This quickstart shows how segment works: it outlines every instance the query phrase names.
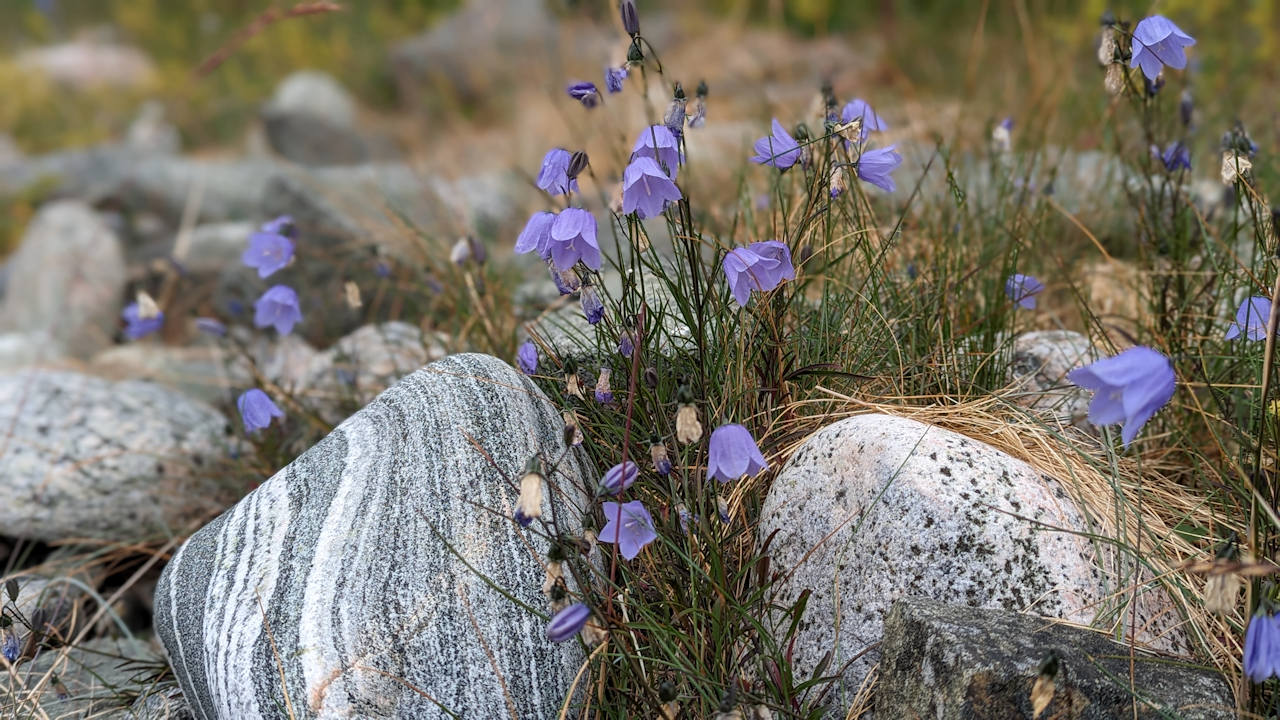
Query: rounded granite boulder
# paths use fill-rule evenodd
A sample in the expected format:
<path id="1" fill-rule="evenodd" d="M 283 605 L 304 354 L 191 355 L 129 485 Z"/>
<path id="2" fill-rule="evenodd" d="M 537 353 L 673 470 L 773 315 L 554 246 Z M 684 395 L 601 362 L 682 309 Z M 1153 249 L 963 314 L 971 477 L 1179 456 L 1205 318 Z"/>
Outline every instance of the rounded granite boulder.
<path id="1" fill-rule="evenodd" d="M 807 680 L 830 650 L 829 670 L 847 666 L 841 684 L 848 698 L 857 690 L 877 660 L 884 618 L 895 598 L 911 596 L 976 607 L 1009 610 L 1085 624 L 1110 624 L 1118 583 L 1088 535 L 1094 532 L 1062 484 L 1002 451 L 958 433 L 905 418 L 870 414 L 845 419 L 820 430 L 795 452 L 778 475 L 763 506 L 757 537 L 768 538 L 776 531 L 767 551 L 783 577 L 775 588 L 779 604 L 793 605 L 805 590 L 811 591 L 794 646 L 795 677 Z M 1186 640 L 1176 626 L 1178 616 L 1152 592 L 1138 598 L 1139 639 L 1162 649 L 1186 649 Z"/>

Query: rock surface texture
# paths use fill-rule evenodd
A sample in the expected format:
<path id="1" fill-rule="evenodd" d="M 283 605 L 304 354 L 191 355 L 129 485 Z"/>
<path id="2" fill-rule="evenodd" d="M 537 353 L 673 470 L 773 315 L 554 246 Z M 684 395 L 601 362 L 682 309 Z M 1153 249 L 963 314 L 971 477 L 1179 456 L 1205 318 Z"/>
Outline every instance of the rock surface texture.
<path id="1" fill-rule="evenodd" d="M 46 204 L 31 222 L 17 251 L 9 262 L 9 282 L 4 302 L 0 304 L 0 330 L 27 332 L 46 332 L 58 350 L 83 359 L 111 342 L 117 325 L 125 279 L 125 262 L 119 240 L 88 206 L 80 202 L 64 201 Z"/>
<path id="2" fill-rule="evenodd" d="M 1080 534 L 1090 528 L 1060 483 L 1036 473 L 1030 466 L 994 448 L 950 431 L 901 417 L 862 415 L 837 422 L 816 433 L 794 454 L 777 477 L 763 507 L 758 536 L 763 539 L 778 531 L 769 548 L 775 566 L 791 571 L 779 587 L 780 601 L 790 604 L 806 589 L 812 590 L 795 646 L 796 676 L 807 679 L 825 654 L 834 649 L 831 668 L 853 661 L 844 675 L 844 690 L 854 692 L 877 659 L 874 645 L 881 639 L 883 618 L 895 598 L 912 594 L 975 606 L 1027 612 L 1089 624 L 1106 605 L 1109 591 L 1092 545 Z M 1139 604 L 1138 625 L 1154 633 L 1162 619 L 1148 617 Z"/>
<path id="3" fill-rule="evenodd" d="M 71 372 L 29 370 L 0 375 L 0 427 L 7 428 L 0 445 L 0 526 L 6 535 L 48 541 L 76 537 L 131 541 L 155 533 L 184 531 L 186 523 L 221 508 L 229 498 L 217 466 L 226 453 L 227 420 L 213 408 L 157 385 L 140 381 L 112 382 Z"/>
<path id="4" fill-rule="evenodd" d="M 945 604 L 930 600 L 904 597 L 896 602 L 886 618 L 876 702 L 877 718 L 1000 719 L 1035 718 L 1030 698 L 1043 659 L 1053 650 L 1059 654 L 1059 668 L 1051 700 L 1039 717 L 1069 720 L 1099 720 L 1135 717 L 1133 697 L 1129 687 L 1130 657 L 1129 646 L 1118 644 L 1101 634 L 1026 615 Z M 1143 700 L 1137 703 L 1137 718 L 1179 717 L 1188 720 L 1227 720 L 1236 717 L 1232 692 L 1221 676 L 1139 652 L 1133 667 L 1134 691 Z"/>
<path id="5" fill-rule="evenodd" d="M 551 644 L 545 638 L 545 620 L 526 611 L 486 583 L 479 572 L 520 602 L 539 609 L 547 606 L 541 590 L 546 543 L 510 521 L 518 475 L 531 455 L 559 458 L 563 451 L 560 414 L 531 382 L 505 363 L 488 356 L 470 354 L 447 357 L 403 379 L 227 512 L 199 531 L 174 555 L 156 590 L 156 625 L 196 719 L 333 718 L 556 717 L 582 656 L 575 643 Z M 552 478 L 565 490 L 581 487 L 581 468 L 571 455 Z M 556 506 L 563 519 L 577 518 L 585 497 L 574 491 Z"/>
<path id="6" fill-rule="evenodd" d="M 1091 363 L 1099 357 L 1093 344 L 1084 336 L 1074 331 L 1038 331 L 1021 334 L 1014 340 L 1013 355 L 1010 371 L 1015 385 L 1020 391 L 1018 402 L 1066 426 L 1088 427 L 1088 409 L 1093 393 L 1070 383 L 1065 376 L 1071 370 Z"/>

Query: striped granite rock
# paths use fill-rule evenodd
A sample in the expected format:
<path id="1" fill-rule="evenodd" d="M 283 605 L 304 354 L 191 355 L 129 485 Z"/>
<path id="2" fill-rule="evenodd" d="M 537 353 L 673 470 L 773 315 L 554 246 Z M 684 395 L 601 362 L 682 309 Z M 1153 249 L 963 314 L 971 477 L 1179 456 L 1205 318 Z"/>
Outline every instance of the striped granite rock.
<path id="1" fill-rule="evenodd" d="M 545 639 L 545 621 L 520 605 L 544 611 L 542 560 L 548 544 L 510 521 L 519 474 L 530 455 L 559 459 L 564 451 L 560 413 L 528 379 L 501 361 L 481 354 L 453 355 L 414 372 L 336 428 L 331 434 L 195 535 L 175 554 L 157 586 L 155 624 L 196 719 L 333 718 L 555 717 L 583 657 L 575 643 L 551 644 Z M 567 492 L 554 505 L 563 530 L 572 530 L 587 500 L 581 490 L 582 466 L 571 455 L 549 479 Z"/>

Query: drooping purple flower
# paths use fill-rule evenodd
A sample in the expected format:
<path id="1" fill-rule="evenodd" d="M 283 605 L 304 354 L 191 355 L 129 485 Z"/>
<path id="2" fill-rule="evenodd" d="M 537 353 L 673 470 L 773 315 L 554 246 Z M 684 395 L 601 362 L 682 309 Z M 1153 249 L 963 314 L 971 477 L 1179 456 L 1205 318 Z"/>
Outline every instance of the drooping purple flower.
<path id="1" fill-rule="evenodd" d="M 0 651 L 9 663 L 14 663 L 18 658 L 20 651 L 20 643 L 16 631 L 12 625 L 3 630 L 3 641 L 0 645 Z"/>
<path id="2" fill-rule="evenodd" d="M 533 375 L 537 372 L 539 355 L 536 345 L 531 341 L 526 341 L 518 347 L 517 358 L 517 363 L 522 372 L 528 375 Z"/>
<path id="3" fill-rule="evenodd" d="M 200 332 L 210 335 L 220 337 L 225 336 L 227 329 L 225 325 L 220 321 L 214 318 L 208 317 L 197 317 L 195 321 L 195 325 Z"/>
<path id="4" fill-rule="evenodd" d="M 784 171 L 800 160 L 801 156 L 801 151 L 797 142 L 781 125 L 775 117 L 772 121 L 772 135 L 763 137 L 755 141 L 754 146 L 755 155 L 750 160 L 755 163 L 769 165 Z"/>
<path id="5" fill-rule="evenodd" d="M 613 402 L 614 396 L 610 386 L 611 369 L 602 367 L 594 391 L 594 396 L 597 402 L 603 404 L 609 404 Z"/>
<path id="6" fill-rule="evenodd" d="M 600 493 L 616 496 L 633 484 L 638 476 L 639 468 L 637 464 L 628 459 L 625 464 L 619 463 L 610 468 L 605 474 L 600 485 Z"/>
<path id="7" fill-rule="evenodd" d="M 560 295 L 568 295 L 576 292 L 581 285 L 581 281 L 576 271 L 572 268 L 563 271 L 557 270 L 552 262 L 549 258 L 547 264 L 550 273 Z"/>
<path id="8" fill-rule="evenodd" d="M 884 131 L 888 129 L 888 125 L 871 107 L 866 101 L 860 98 L 855 98 L 843 107 L 840 117 L 842 123 L 848 123 L 856 119 L 861 119 L 860 141 L 865 141 L 870 131 Z"/>
<path id="9" fill-rule="evenodd" d="M 645 546 L 658 537 L 650 514 L 640 501 L 632 501 L 620 505 L 615 502 L 604 502 L 601 507 L 607 523 L 598 536 L 599 541 L 617 544 L 621 555 L 628 560 L 634 559 Z"/>
<path id="10" fill-rule="evenodd" d="M 718 480 L 723 483 L 738 479 L 744 475 L 755 475 L 769 467 L 767 463 L 750 432 L 741 424 L 725 424 L 715 429 L 710 437 L 707 466 L 708 478 Z"/>
<path id="11" fill-rule="evenodd" d="M 536 252 L 545 260 L 550 259 L 551 228 L 557 216 L 549 212 L 540 211 L 533 214 L 518 237 L 513 250 L 518 254 Z"/>
<path id="12" fill-rule="evenodd" d="M 584 603 L 575 603 L 557 612 L 548 625 L 546 631 L 548 640 L 558 643 L 566 641 L 577 635 L 586 624 L 591 615 L 590 609 Z"/>
<path id="13" fill-rule="evenodd" d="M 138 302 L 134 302 L 125 307 L 121 314 L 126 323 L 125 336 L 132 340 L 137 340 L 160 330 L 164 322 L 164 312 L 158 309 L 154 309 L 144 317 L 142 313 Z"/>
<path id="14" fill-rule="evenodd" d="M 1246 675 L 1255 683 L 1262 683 L 1272 676 L 1280 676 L 1280 618 L 1260 607 L 1250 620 L 1246 633 L 1243 655 L 1243 668 Z"/>
<path id="15" fill-rule="evenodd" d="M 694 129 L 705 127 L 707 109 L 705 97 L 699 95 L 693 102 L 693 110 L 688 113 L 686 122 L 688 127 Z"/>
<path id="16" fill-rule="evenodd" d="M 669 457 L 666 445 L 662 442 L 660 438 L 654 437 L 651 441 L 650 450 L 650 454 L 654 469 L 659 475 L 666 476 L 670 474 L 672 467 Z"/>
<path id="17" fill-rule="evenodd" d="M 639 157 L 649 157 L 657 161 L 673 182 L 677 178 L 679 165 L 682 161 L 678 140 L 665 125 L 653 125 L 641 131 L 633 148 L 632 160 Z"/>
<path id="18" fill-rule="evenodd" d="M 736 248 L 725 255 L 722 266 L 735 301 L 742 307 L 749 302 L 751 290 L 766 292 L 773 290 L 784 280 L 794 280 L 795 274 L 789 250 L 785 244 L 777 241 L 756 242 L 745 248 Z"/>
<path id="19" fill-rule="evenodd" d="M 1007 278 L 1005 286 L 1005 294 L 1012 302 L 1025 309 L 1036 309 L 1036 295 L 1042 292 L 1045 288 L 1042 283 L 1032 276 L 1014 273 Z"/>
<path id="20" fill-rule="evenodd" d="M 264 226 L 263 230 L 251 234 L 248 247 L 242 255 L 242 264 L 256 269 L 260 278 L 265 278 L 286 267 L 293 258 L 294 252 L 294 242 L 280 232 L 267 232 L 266 227 L 278 227 L 278 220 Z"/>
<path id="21" fill-rule="evenodd" d="M 594 286 L 588 284 L 581 287 L 580 298 L 581 306 L 585 317 L 590 325 L 594 325 L 599 323 L 603 317 L 604 311 L 604 307 L 599 295 Z"/>
<path id="22" fill-rule="evenodd" d="M 862 154 L 857 163 L 857 173 L 859 178 L 888 192 L 893 192 L 897 189 L 891 174 L 902 162 L 902 158 L 895 150 L 896 145 L 891 145 L 885 148 L 867 151 Z"/>
<path id="23" fill-rule="evenodd" d="M 567 88 L 567 93 L 574 99 L 579 101 L 585 107 L 589 109 L 597 106 L 600 102 L 600 94 L 598 88 L 594 83 L 583 81 L 570 84 Z"/>
<path id="24" fill-rule="evenodd" d="M 290 333 L 296 323 L 302 320 L 297 293 L 290 287 L 283 285 L 276 285 L 266 291 L 255 303 L 254 325 L 261 328 L 272 326 L 282 335 Z"/>
<path id="25" fill-rule="evenodd" d="M 568 150 L 561 148 L 552 148 L 544 157 L 536 181 L 536 186 L 553 196 L 565 194 L 569 192 L 578 192 L 579 188 L 576 180 L 567 177 L 572 155 Z"/>
<path id="26" fill-rule="evenodd" d="M 624 171 L 623 190 L 623 213 L 628 214 L 635 212 L 640 219 L 659 216 L 667 203 L 679 201 L 682 196 L 681 192 L 662 170 L 653 158 L 646 156 L 635 157 Z"/>
<path id="27" fill-rule="evenodd" d="M 664 115 L 664 124 L 678 140 L 682 136 L 686 115 L 686 106 L 687 102 L 682 93 L 670 103 Z"/>
<path id="28" fill-rule="evenodd" d="M 1140 67 L 1147 79 L 1154 81 L 1160 73 L 1163 66 L 1179 69 L 1185 68 L 1187 61 L 1185 48 L 1196 44 L 1195 39 L 1181 30 L 1171 21 L 1161 15 L 1154 15 L 1140 20 L 1133 33 L 1130 67 Z"/>
<path id="29" fill-rule="evenodd" d="M 617 67 L 607 66 L 604 72 L 606 89 L 610 94 L 621 92 L 623 88 L 623 84 L 628 76 L 628 71 L 625 65 Z"/>
<path id="30" fill-rule="evenodd" d="M 274 418 L 282 418 L 286 416 L 266 393 L 259 389 L 253 388 L 242 393 L 237 400 L 237 406 L 241 415 L 244 427 L 246 433 L 254 433 L 269 426 Z"/>
<path id="31" fill-rule="evenodd" d="M 1235 320 L 1225 333 L 1225 339 L 1229 340 L 1237 338 L 1243 333 L 1248 340 L 1257 341 L 1265 339 L 1273 304 L 1268 297 L 1254 296 L 1243 301 L 1236 312 Z"/>
<path id="32" fill-rule="evenodd" d="M 627 34 L 633 37 L 639 34 L 639 23 L 634 0 L 623 0 L 620 4 L 620 14 L 624 29 Z"/>
<path id="33" fill-rule="evenodd" d="M 1179 169 L 1191 170 L 1191 160 L 1189 148 L 1180 141 L 1175 141 L 1168 144 L 1162 153 L 1157 145 L 1150 146 L 1150 150 L 1153 157 L 1162 162 L 1167 171 L 1173 172 Z"/>
<path id="34" fill-rule="evenodd" d="M 274 234 L 279 234 L 291 239 L 296 238 L 296 228 L 292 216 L 286 214 L 278 217 L 263 224 L 260 228 L 260 232 Z"/>
<path id="35" fill-rule="evenodd" d="M 1072 370 L 1068 375 L 1068 380 L 1077 385 L 1096 392 L 1089 408 L 1089 421 L 1096 425 L 1122 424 L 1122 441 L 1127 448 L 1145 423 L 1173 397 L 1177 377 L 1167 356 L 1147 347 L 1139 346 L 1126 350 L 1118 355 L 1100 360 L 1088 366 Z"/>
<path id="36" fill-rule="evenodd" d="M 597 224 L 593 214 L 583 209 L 570 207 L 562 211 L 555 219 L 551 226 L 548 250 L 556 268 L 563 271 L 569 269 L 579 260 L 592 270 L 599 270 L 601 266 L 600 250 L 596 240 Z"/>
<path id="37" fill-rule="evenodd" d="M 619 336 L 618 346 L 618 350 L 621 355 L 627 358 L 631 357 L 634 351 L 635 345 L 634 337 L 630 331 L 625 331 Z"/>

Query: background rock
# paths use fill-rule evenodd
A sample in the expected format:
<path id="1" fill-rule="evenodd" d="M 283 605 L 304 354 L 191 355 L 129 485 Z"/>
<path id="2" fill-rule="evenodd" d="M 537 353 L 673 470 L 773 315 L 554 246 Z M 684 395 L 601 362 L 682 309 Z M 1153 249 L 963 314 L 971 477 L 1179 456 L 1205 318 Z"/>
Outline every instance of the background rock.
<path id="1" fill-rule="evenodd" d="M 149 690 L 152 683 L 145 678 L 150 670 L 139 665 L 157 666 L 164 661 L 154 645 L 140 639 L 96 638 L 76 645 L 42 652 L 19 674 L 27 685 L 25 691 L 14 687 L 7 695 L 17 706 L 7 708 L 16 712 L 9 717 L 104 718 L 111 720 L 137 720 L 138 716 L 130 714 L 125 698 L 131 694 Z M 65 696 L 54 689 L 50 673 L 55 673 L 67 691 Z M 159 720 L 165 716 L 150 716 L 146 720 Z"/>
<path id="2" fill-rule="evenodd" d="M 369 157 L 364 141 L 355 129 L 356 103 L 347 92 L 331 75 L 316 71 L 298 71 L 287 77 L 277 88 L 274 97 L 263 107 L 262 116 L 268 141 L 273 149 L 288 160 L 310 165 L 351 164 L 365 161 Z"/>
<path id="3" fill-rule="evenodd" d="M 358 408 L 368 403 L 378 394 L 402 378 L 430 362 L 445 357 L 446 351 L 440 338 L 426 335 L 417 327 L 403 322 L 393 321 L 380 324 L 364 326 L 342 338 L 330 348 L 315 356 L 299 386 L 303 388 L 307 399 L 318 403 L 326 420 L 337 423 L 351 413 L 340 411 L 344 406 Z"/>
<path id="4" fill-rule="evenodd" d="M 1061 656 L 1053 697 L 1040 717 L 1079 720 L 1134 718 L 1128 682 L 1130 674 L 1129 648 L 1098 633 L 1053 623 L 1042 618 L 996 610 L 971 608 L 904 596 L 895 602 L 885 621 L 876 704 L 878 718 L 935 718 L 939 720 L 1034 718 L 1030 697 L 1042 661 L 1051 650 Z M 1138 718 L 1176 717 L 1191 720 L 1226 720 L 1236 717 L 1233 692 L 1218 674 L 1139 652 L 1132 668 L 1136 692 L 1147 704 L 1139 704 Z"/>
<path id="5" fill-rule="evenodd" d="M 226 452 L 227 420 L 210 407 L 154 384 L 134 381 L 116 383 L 71 372 L 27 370 L 0 375 L 0 426 L 7 429 L 0 451 L 0 524 L 10 536 L 50 541 L 74 537 L 134 541 L 151 534 L 180 531 L 189 522 L 224 506 L 231 498 L 218 467 Z"/>
<path id="6" fill-rule="evenodd" d="M 831 668 L 838 668 L 880 640 L 883 617 L 896 597 L 914 595 L 990 608 L 1005 608 L 1088 624 L 1105 609 L 1110 592 L 1091 543 L 1081 535 L 1090 529 L 1059 482 L 1037 474 L 1029 465 L 968 437 L 912 420 L 884 415 L 861 415 L 837 422 L 814 434 L 793 456 L 776 478 L 763 507 L 758 536 L 763 539 L 778 531 L 769 549 L 774 566 L 792 571 L 778 588 L 781 603 L 792 604 L 805 588 L 812 591 L 795 646 L 795 669 L 799 678 L 808 678 L 827 651 L 834 650 Z M 842 687 L 853 693 L 877 659 L 872 650 L 851 662 Z M 1153 618 L 1140 605 L 1137 624 L 1154 635 L 1174 623 L 1173 617 Z M 1173 632 L 1164 641 L 1175 643 L 1181 635 Z"/>
<path id="7" fill-rule="evenodd" d="M 87 36 L 73 41 L 24 51 L 18 56 L 18 64 L 30 70 L 43 73 L 52 79 L 78 89 L 86 89 L 100 86 L 119 87 L 139 87 L 156 75 L 153 63 L 141 50 L 130 46 L 104 42 Z"/>
<path id="8" fill-rule="evenodd" d="M 9 261 L 10 277 L 4 300 L 0 304 L 0 330 L 47 332 L 56 350 L 84 359 L 111 342 L 118 324 L 125 279 L 123 252 L 118 239 L 86 204 L 75 202 L 58 202 L 43 206 L 29 225 L 18 249 Z"/>
<path id="9" fill-rule="evenodd" d="M 1014 338 L 1013 355 L 1010 370 L 1014 385 L 1020 392 L 1017 402 L 1055 420 L 1063 426 L 1075 425 L 1084 428 L 1090 426 L 1087 419 L 1092 393 L 1071 383 L 1065 376 L 1070 370 L 1094 362 L 1099 355 L 1087 337 L 1073 331 L 1057 330 L 1024 333 Z"/>
<path id="10" fill-rule="evenodd" d="M 546 543 L 508 520 L 516 497 L 515 481 L 530 455 L 558 458 L 563 451 L 560 414 L 528 379 L 502 362 L 484 355 L 454 355 L 413 373 L 333 431 L 330 435 L 190 539 L 166 567 L 156 594 L 156 623 L 186 697 L 198 714 L 243 718 L 277 716 L 282 705 L 281 671 L 297 717 L 445 717 L 439 706 L 406 686 L 410 684 L 466 717 L 554 718 L 582 656 L 574 644 L 553 645 L 545 640 L 545 622 L 509 601 L 475 574 L 482 573 L 516 599 L 538 609 L 546 606 L 541 590 Z M 583 503 L 581 466 L 571 454 L 556 480 L 573 494 L 558 505 L 563 531 L 572 531 Z M 490 453 L 491 465 L 468 438 Z"/>

